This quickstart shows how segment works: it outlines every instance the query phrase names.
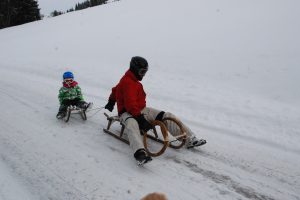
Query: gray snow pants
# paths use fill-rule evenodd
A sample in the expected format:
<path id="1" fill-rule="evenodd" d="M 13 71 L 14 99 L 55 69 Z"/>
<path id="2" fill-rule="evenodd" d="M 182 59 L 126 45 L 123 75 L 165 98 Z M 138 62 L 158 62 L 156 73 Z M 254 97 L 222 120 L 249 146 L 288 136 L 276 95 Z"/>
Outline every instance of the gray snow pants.
<path id="1" fill-rule="evenodd" d="M 143 141 L 143 137 L 140 133 L 140 131 L 139 126 L 137 122 L 129 113 L 125 112 L 120 117 L 120 119 L 121 123 L 125 125 L 124 134 L 126 134 L 128 137 L 130 144 L 131 149 L 132 148 L 133 152 L 135 152 L 139 149 L 144 148 Z M 154 120 L 161 111 L 150 107 L 145 107 L 141 112 L 144 116 L 146 120 L 150 121 Z M 176 126 L 172 126 L 172 124 L 167 124 L 167 127 L 170 133 L 174 136 L 178 135 L 180 134 L 180 130 Z M 185 125 L 182 123 L 188 137 L 189 138 L 194 135 L 192 131 Z M 165 112 L 163 118 L 168 117 L 176 118 L 176 119 L 180 121 L 176 116 L 171 113 L 167 112 Z"/>

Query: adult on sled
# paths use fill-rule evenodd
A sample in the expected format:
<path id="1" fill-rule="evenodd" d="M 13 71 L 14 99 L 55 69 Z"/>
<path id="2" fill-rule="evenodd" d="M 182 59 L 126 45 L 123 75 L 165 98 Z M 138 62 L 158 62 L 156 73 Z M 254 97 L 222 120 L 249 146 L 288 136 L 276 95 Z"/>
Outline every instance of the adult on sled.
<path id="1" fill-rule="evenodd" d="M 148 62 L 144 58 L 136 56 L 131 59 L 129 69 L 121 79 L 119 83 L 113 88 L 105 108 L 111 112 L 113 111 L 116 101 L 117 103 L 118 113 L 120 120 L 125 126 L 124 132 L 128 135 L 130 145 L 134 152 L 135 159 L 140 163 L 145 163 L 153 159 L 147 154 L 147 153 L 144 147 L 142 137 L 139 130 L 148 131 L 154 127 L 148 121 L 157 120 L 161 121 L 165 118 L 169 117 L 176 118 L 176 116 L 169 112 L 166 112 L 149 107 L 146 106 L 146 94 L 140 81 L 142 80 L 148 70 Z M 192 131 L 188 127 L 183 124 L 183 128 L 185 129 L 188 139 L 185 147 L 190 148 L 202 145 L 206 143 L 206 141 L 202 139 L 197 139 Z M 181 134 L 173 127 L 167 127 L 174 136 Z"/>
<path id="2" fill-rule="evenodd" d="M 63 86 L 60 88 L 59 92 L 58 97 L 60 104 L 59 110 L 57 115 L 55 116 L 59 119 L 61 119 L 65 117 L 68 106 L 73 105 L 85 110 L 90 106 L 90 103 L 85 102 L 82 94 L 81 89 L 76 81 L 74 81 L 74 76 L 72 72 L 68 71 L 63 74 L 63 83 L 62 81 Z"/>

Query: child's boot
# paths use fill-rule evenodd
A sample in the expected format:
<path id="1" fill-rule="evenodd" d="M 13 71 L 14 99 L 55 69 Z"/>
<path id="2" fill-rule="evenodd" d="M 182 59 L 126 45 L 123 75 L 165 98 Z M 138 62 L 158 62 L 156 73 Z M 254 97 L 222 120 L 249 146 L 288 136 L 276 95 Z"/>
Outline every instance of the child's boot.
<path id="1" fill-rule="evenodd" d="M 62 111 L 59 111 L 57 115 L 56 116 L 57 119 L 61 119 L 65 117 L 66 115 L 66 113 Z"/>

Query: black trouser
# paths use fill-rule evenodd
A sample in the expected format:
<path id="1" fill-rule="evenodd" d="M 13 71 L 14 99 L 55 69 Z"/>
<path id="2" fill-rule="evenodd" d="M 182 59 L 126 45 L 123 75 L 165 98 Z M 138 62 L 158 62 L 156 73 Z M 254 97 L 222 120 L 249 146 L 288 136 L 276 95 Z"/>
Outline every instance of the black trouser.
<path id="1" fill-rule="evenodd" d="M 59 111 L 60 112 L 65 112 L 67 111 L 67 107 L 71 105 L 74 106 L 76 106 L 80 108 L 83 108 L 84 104 L 86 104 L 86 102 L 81 100 L 78 98 L 71 100 L 64 100 L 60 106 Z"/>

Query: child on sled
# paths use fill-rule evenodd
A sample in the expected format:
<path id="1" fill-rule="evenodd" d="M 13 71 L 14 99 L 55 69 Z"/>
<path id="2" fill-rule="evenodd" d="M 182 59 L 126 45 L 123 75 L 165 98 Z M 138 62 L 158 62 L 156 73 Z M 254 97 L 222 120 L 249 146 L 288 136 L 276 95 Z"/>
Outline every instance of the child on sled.
<path id="1" fill-rule="evenodd" d="M 56 116 L 58 118 L 56 119 L 61 119 L 65 117 L 68 106 L 72 105 L 82 109 L 85 110 L 92 104 L 90 103 L 85 102 L 82 94 L 81 89 L 76 81 L 74 81 L 74 76 L 72 72 L 68 71 L 63 74 L 63 83 L 62 81 L 63 86 L 60 88 L 58 97 L 60 104 L 59 110 Z"/>

